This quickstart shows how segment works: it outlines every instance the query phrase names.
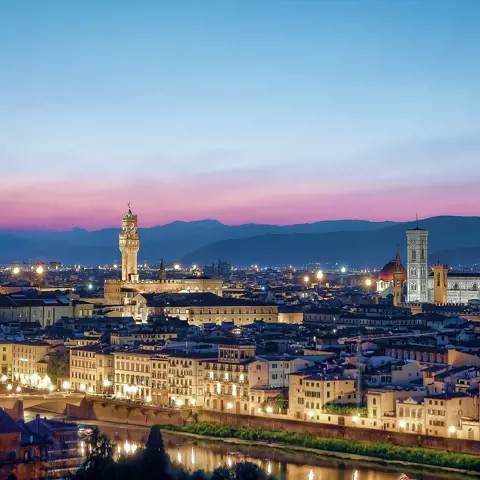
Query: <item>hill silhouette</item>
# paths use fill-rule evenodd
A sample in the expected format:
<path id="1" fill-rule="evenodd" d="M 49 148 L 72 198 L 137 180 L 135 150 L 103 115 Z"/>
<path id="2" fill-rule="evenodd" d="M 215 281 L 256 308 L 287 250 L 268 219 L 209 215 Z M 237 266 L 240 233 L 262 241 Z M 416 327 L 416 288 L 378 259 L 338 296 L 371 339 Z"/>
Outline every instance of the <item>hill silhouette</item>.
<path id="1" fill-rule="evenodd" d="M 415 227 L 415 222 L 373 222 L 357 220 L 322 221 L 313 223 L 283 226 L 274 225 L 248 224 L 233 226 L 225 225 L 215 220 L 203 220 L 192 222 L 173 222 L 165 225 L 140 229 L 141 242 L 139 262 L 158 263 L 163 256 L 167 262 L 182 261 L 186 263 L 206 264 L 221 258 L 236 264 L 247 264 L 258 263 L 264 265 L 318 262 L 328 265 L 336 262 L 356 267 L 382 265 L 394 257 L 398 244 L 404 259 L 406 244 L 405 229 Z M 44 232 L 0 231 L 0 263 L 20 262 L 38 260 L 59 261 L 65 264 L 110 264 L 121 261 L 118 246 L 119 229 L 113 228 L 91 231 L 76 228 L 63 232 Z M 453 265 L 458 263 L 471 264 L 479 261 L 480 237 L 480 217 L 467 217 L 441 216 L 422 220 L 420 226 L 430 231 L 429 249 L 431 262 L 439 261 Z"/>

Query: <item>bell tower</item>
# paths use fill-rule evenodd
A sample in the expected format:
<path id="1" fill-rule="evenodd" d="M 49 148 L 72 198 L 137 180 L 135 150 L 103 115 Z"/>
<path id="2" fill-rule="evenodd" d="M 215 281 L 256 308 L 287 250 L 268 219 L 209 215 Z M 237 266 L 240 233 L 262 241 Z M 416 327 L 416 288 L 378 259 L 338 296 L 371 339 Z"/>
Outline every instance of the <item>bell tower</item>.
<path id="1" fill-rule="evenodd" d="M 402 296 L 404 276 L 404 272 L 403 268 L 401 264 L 400 255 L 398 248 L 397 249 L 394 271 L 393 272 L 393 289 L 394 297 L 393 302 L 394 306 L 399 306 L 402 302 Z"/>
<path id="2" fill-rule="evenodd" d="M 437 264 L 433 266 L 434 286 L 434 303 L 438 305 L 439 304 L 444 304 L 448 303 L 448 266 Z"/>
<path id="3" fill-rule="evenodd" d="M 137 215 L 131 212 L 130 203 L 128 205 L 128 211 L 122 218 L 122 231 L 119 236 L 119 247 L 122 257 L 122 281 L 135 282 L 139 281 L 137 262 L 137 260 L 140 243 L 137 227 Z"/>
<path id="4" fill-rule="evenodd" d="M 417 219 L 416 228 L 407 230 L 407 280 L 408 302 L 413 302 L 424 303 L 428 302 L 428 230 L 419 228 Z"/>

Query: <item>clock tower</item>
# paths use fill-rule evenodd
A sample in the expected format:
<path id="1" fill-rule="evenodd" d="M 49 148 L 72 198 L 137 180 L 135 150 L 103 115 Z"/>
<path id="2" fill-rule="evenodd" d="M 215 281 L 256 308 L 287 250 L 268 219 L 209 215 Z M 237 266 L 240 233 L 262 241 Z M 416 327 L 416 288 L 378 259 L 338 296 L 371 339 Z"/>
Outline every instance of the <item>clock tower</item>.
<path id="1" fill-rule="evenodd" d="M 419 228 L 418 221 L 416 228 L 407 230 L 407 298 L 408 302 L 417 302 L 424 303 L 428 302 L 428 230 Z"/>
<path id="2" fill-rule="evenodd" d="M 137 215 L 131 212 L 130 203 L 128 205 L 128 211 L 122 218 L 122 230 L 119 236 L 119 247 L 122 257 L 122 281 L 133 282 L 139 282 L 137 259 L 140 243 L 137 228 Z"/>

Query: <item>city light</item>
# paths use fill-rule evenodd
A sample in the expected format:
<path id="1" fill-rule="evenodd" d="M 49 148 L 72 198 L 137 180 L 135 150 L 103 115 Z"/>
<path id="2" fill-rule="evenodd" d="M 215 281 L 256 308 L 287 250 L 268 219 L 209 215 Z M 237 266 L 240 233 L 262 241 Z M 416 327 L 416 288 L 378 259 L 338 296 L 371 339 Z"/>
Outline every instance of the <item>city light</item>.
<path id="1" fill-rule="evenodd" d="M 53 392 L 54 390 L 54 386 L 52 385 L 51 384 L 48 388 L 49 392 Z"/>
<path id="2" fill-rule="evenodd" d="M 44 272 L 44 267 L 41 265 L 40 265 L 36 267 L 36 270 L 35 270 L 38 275 L 42 275 Z"/>
<path id="3" fill-rule="evenodd" d="M 312 411 L 309 411 L 308 414 L 308 416 L 310 419 L 313 418 L 314 415 Z"/>
<path id="4" fill-rule="evenodd" d="M 10 391 L 11 391 L 13 387 L 11 386 L 13 385 L 9 384 L 7 386 L 7 390 Z"/>
<path id="5" fill-rule="evenodd" d="M 104 379 L 103 382 L 103 386 L 105 387 L 109 387 L 111 383 L 108 379 Z"/>
<path id="6" fill-rule="evenodd" d="M 303 277 L 305 283 L 308 283 L 310 280 L 310 278 L 307 274 L 305 277 L 304 275 L 304 279 Z"/>
<path id="7" fill-rule="evenodd" d="M 180 264 L 176 263 L 178 264 L 174 264 L 174 270 L 180 270 Z"/>
<path id="8" fill-rule="evenodd" d="M 365 281 L 365 285 L 368 287 L 370 287 L 372 284 L 372 280 L 369 278 L 368 277 Z"/>
<path id="9" fill-rule="evenodd" d="M 64 381 L 62 384 L 62 388 L 65 390 L 69 390 L 71 386 L 70 382 L 68 381 Z"/>
<path id="10" fill-rule="evenodd" d="M 93 286 L 90 282 L 88 285 L 88 289 L 91 290 L 93 289 Z"/>
<path id="11" fill-rule="evenodd" d="M 146 398 L 146 402 L 150 403 L 152 401 L 152 397 L 151 396 L 147 396 Z"/>
<path id="12" fill-rule="evenodd" d="M 179 407 L 181 407 L 183 405 L 183 401 L 181 399 L 177 399 L 176 401 L 176 405 Z"/>
<path id="13" fill-rule="evenodd" d="M 13 275 L 17 275 L 20 274 L 21 270 L 20 267 L 16 266 L 15 266 L 12 270 Z"/>
<path id="14" fill-rule="evenodd" d="M 359 416 L 356 415 L 352 417 L 352 420 L 354 424 L 357 424 L 359 421 Z"/>
<path id="15" fill-rule="evenodd" d="M 233 408 L 233 404 L 230 402 L 228 402 L 227 405 L 227 410 L 231 410 Z"/>
<path id="16" fill-rule="evenodd" d="M 20 390 L 22 390 L 20 386 L 18 386 L 16 388 L 16 392 L 18 393 L 22 391 Z"/>
<path id="17" fill-rule="evenodd" d="M 316 275 L 317 279 L 320 280 L 324 277 L 324 275 L 323 271 L 319 270 Z"/>
<path id="18" fill-rule="evenodd" d="M 115 263 L 113 266 L 114 269 L 117 269 L 118 267 L 117 263 L 116 265 Z"/>
<path id="19" fill-rule="evenodd" d="M 6 375 L 2 375 L 1 380 L 2 382 L 6 382 L 7 378 L 7 376 Z"/>
<path id="20" fill-rule="evenodd" d="M 405 428 L 405 424 L 406 425 L 404 420 L 400 420 L 399 423 L 399 428 L 401 429 Z"/>
<path id="21" fill-rule="evenodd" d="M 86 385 L 82 383 L 81 385 L 80 383 L 80 389 L 81 391 L 85 391 L 86 389 Z"/>
<path id="22" fill-rule="evenodd" d="M 452 425 L 448 427 L 448 431 L 450 434 L 454 434 L 456 431 L 456 427 L 453 425 Z"/>
<path id="23" fill-rule="evenodd" d="M 269 405 L 266 409 L 266 412 L 269 413 L 273 413 L 273 408 L 270 406 Z"/>
<path id="24" fill-rule="evenodd" d="M 342 266 L 344 267 L 341 267 L 341 272 L 342 274 L 346 273 L 347 270 L 346 267 Z"/>

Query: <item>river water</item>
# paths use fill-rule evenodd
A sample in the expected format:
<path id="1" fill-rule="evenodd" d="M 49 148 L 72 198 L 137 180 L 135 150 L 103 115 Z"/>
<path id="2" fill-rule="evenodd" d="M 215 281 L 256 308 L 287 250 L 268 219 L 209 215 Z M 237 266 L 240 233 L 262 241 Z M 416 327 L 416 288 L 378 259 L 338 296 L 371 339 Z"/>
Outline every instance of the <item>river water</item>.
<path id="1" fill-rule="evenodd" d="M 189 470 L 202 470 L 209 472 L 220 466 L 231 466 L 237 462 L 246 461 L 255 463 L 267 472 L 274 475 L 278 480 L 423 480 L 443 480 L 455 478 L 447 474 L 417 473 L 387 468 L 379 464 L 367 463 L 332 458 L 255 446 L 227 444 L 217 441 L 199 440 L 194 438 L 171 433 L 164 433 L 163 437 L 166 450 L 172 461 L 180 464 Z M 98 425 L 101 431 L 116 445 L 117 453 L 131 453 L 145 444 L 149 432 L 147 428 L 102 422 L 84 421 L 78 421 L 87 427 Z M 64 417 L 38 412 L 47 418 L 63 419 Z M 34 416 L 37 412 L 29 411 L 25 414 L 27 420 Z"/>

